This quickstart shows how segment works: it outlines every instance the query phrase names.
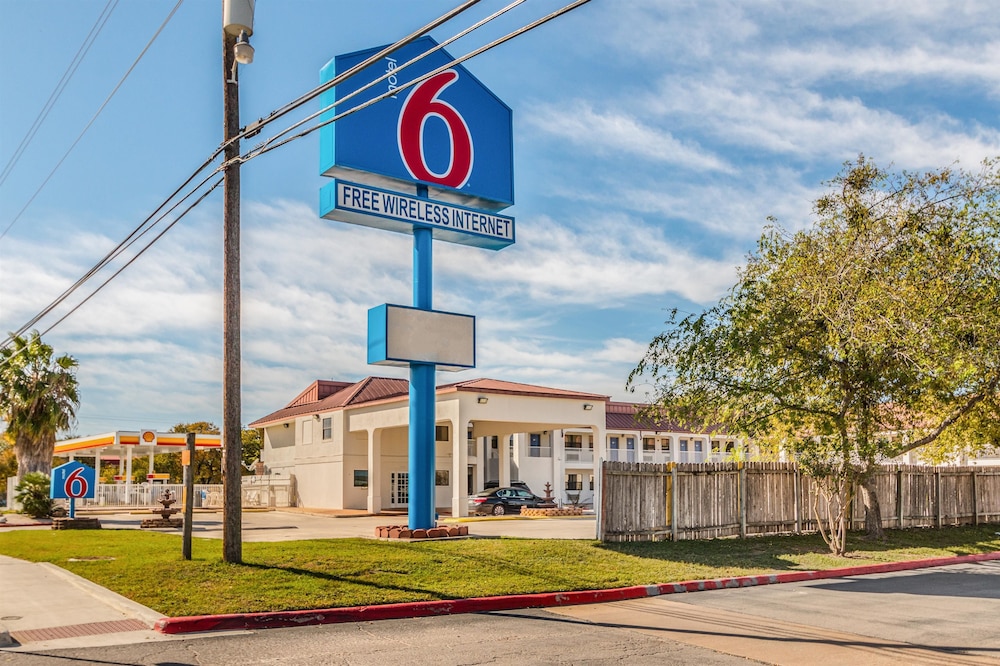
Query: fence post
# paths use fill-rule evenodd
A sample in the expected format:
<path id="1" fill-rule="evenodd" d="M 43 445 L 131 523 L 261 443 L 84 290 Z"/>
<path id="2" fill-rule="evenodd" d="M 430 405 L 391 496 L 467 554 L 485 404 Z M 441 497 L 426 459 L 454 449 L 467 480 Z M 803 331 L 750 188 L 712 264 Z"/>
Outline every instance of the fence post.
<path id="1" fill-rule="evenodd" d="M 801 482 L 797 465 L 793 469 L 793 505 L 795 525 L 795 534 L 802 534 L 801 507 Z"/>
<path id="2" fill-rule="evenodd" d="M 941 528 L 942 524 L 942 513 L 941 490 L 941 470 L 936 467 L 934 472 L 935 486 L 936 522 L 936 528 Z"/>
<path id="3" fill-rule="evenodd" d="M 897 527 L 902 530 L 904 526 L 903 507 L 903 472 L 901 467 L 897 465 L 896 468 L 896 480 L 897 484 L 896 503 Z"/>
<path id="4" fill-rule="evenodd" d="M 738 462 L 739 470 L 739 491 L 740 513 L 740 538 L 745 539 L 747 535 L 747 473 L 743 462 Z"/>
<path id="5" fill-rule="evenodd" d="M 606 514 L 604 507 L 604 498 L 606 497 L 605 476 L 605 464 L 603 459 L 599 459 L 598 467 L 599 471 L 598 487 L 600 495 L 600 501 L 595 503 L 597 530 L 596 538 L 600 541 L 604 542 L 605 530 L 604 522 Z"/>
<path id="6" fill-rule="evenodd" d="M 671 531 L 672 541 L 676 542 L 679 536 L 678 519 L 678 483 L 677 462 L 670 463 L 671 481 Z"/>
<path id="7" fill-rule="evenodd" d="M 972 468 L 971 477 L 971 492 L 972 498 L 973 526 L 979 526 L 978 516 L 977 482 L 977 476 L 975 468 Z"/>

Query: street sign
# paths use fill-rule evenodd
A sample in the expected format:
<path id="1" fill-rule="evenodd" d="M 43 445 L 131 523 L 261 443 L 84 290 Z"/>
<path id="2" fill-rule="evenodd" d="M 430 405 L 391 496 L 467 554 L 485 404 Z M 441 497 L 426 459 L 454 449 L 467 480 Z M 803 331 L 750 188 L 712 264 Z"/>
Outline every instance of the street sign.
<path id="1" fill-rule="evenodd" d="M 95 498 L 97 486 L 95 469 L 77 461 L 72 461 L 52 469 L 50 492 L 50 498 L 59 499 Z"/>
<path id="2" fill-rule="evenodd" d="M 399 49 L 321 96 L 323 108 L 385 75 L 384 79 L 323 115 L 324 120 L 385 93 L 400 92 L 320 129 L 320 174 L 413 193 L 415 182 L 429 186 L 429 197 L 496 212 L 513 204 L 512 111 L 461 65 L 452 66 L 410 88 L 401 87 L 450 63 L 453 59 L 443 48 L 405 67 L 406 63 L 437 46 L 436 42 L 427 36 Z M 385 48 L 380 47 L 337 56 L 320 71 L 324 83 Z"/>

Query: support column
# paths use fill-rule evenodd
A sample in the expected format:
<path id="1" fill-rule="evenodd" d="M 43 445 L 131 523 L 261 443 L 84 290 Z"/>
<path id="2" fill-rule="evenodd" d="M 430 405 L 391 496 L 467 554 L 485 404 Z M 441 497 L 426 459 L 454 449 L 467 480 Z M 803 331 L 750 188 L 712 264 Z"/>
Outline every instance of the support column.
<path id="1" fill-rule="evenodd" d="M 564 432 L 562 429 L 551 431 L 552 443 L 552 456 L 551 477 L 550 481 L 554 496 L 561 507 L 563 503 L 562 496 L 562 491 L 560 487 L 565 476 L 565 441 Z"/>
<path id="2" fill-rule="evenodd" d="M 475 471 L 475 490 L 481 490 L 485 483 L 485 469 L 488 458 L 488 453 L 486 450 L 488 438 L 484 437 L 476 437 L 477 446 L 476 455 L 477 459 L 477 463 Z"/>
<path id="3" fill-rule="evenodd" d="M 368 480 L 367 509 L 370 514 L 379 514 L 382 508 L 381 487 L 381 443 L 382 429 L 368 429 Z"/>
<path id="4" fill-rule="evenodd" d="M 409 491 L 408 524 L 410 529 L 426 529 L 435 526 L 434 478 L 435 470 L 435 412 L 436 408 L 435 365 L 427 363 L 410 363 L 409 422 Z M 432 310 L 432 232 L 430 228 L 415 227 L 413 233 L 413 293 L 414 307 L 423 310 Z M 423 197 L 427 196 L 426 187 L 417 193 Z"/>
<path id="5" fill-rule="evenodd" d="M 132 478 L 132 448 L 129 446 L 125 446 L 126 458 L 125 485 L 125 504 L 130 506 L 131 500 Z"/>
<path id="6" fill-rule="evenodd" d="M 468 515 L 468 497 L 470 493 L 468 487 L 468 432 L 469 422 L 463 419 L 450 421 L 450 427 L 452 431 L 452 517 L 463 517 Z"/>
<path id="7" fill-rule="evenodd" d="M 498 437 L 499 467 L 498 480 L 500 488 L 510 486 L 511 441 L 512 435 L 505 434 Z"/>

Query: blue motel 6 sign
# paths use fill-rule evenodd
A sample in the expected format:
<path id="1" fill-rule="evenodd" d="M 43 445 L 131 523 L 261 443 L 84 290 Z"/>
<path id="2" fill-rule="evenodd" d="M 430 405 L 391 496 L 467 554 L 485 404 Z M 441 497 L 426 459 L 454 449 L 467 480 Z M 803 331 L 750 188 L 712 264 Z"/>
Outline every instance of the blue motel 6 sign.
<path id="1" fill-rule="evenodd" d="M 438 368 L 456 370 L 475 367 L 475 317 L 432 309 L 432 240 L 439 240 L 497 250 L 514 243 L 514 219 L 498 213 L 513 204 L 512 111 L 429 37 L 424 37 L 381 58 L 322 95 L 322 107 L 335 106 L 321 117 L 330 120 L 368 101 L 379 100 L 320 129 L 320 174 L 333 179 L 320 192 L 320 217 L 413 235 L 413 307 L 385 304 L 369 310 L 368 362 L 383 365 L 409 364 L 410 372 L 408 475 L 409 527 L 414 530 L 434 526 L 436 393 L 435 373 Z M 338 56 L 321 70 L 321 79 L 327 83 L 383 50 L 378 48 Z"/>
<path id="2" fill-rule="evenodd" d="M 324 107 L 339 101 L 334 111 L 325 113 L 325 119 L 386 93 L 389 97 L 321 129 L 320 174 L 413 194 L 415 184 L 427 185 L 432 199 L 496 212 L 513 204 L 512 111 L 461 65 L 448 66 L 453 58 L 441 48 L 407 66 L 408 62 L 438 46 L 434 40 L 426 36 L 390 54 L 324 94 L 320 101 Z M 382 50 L 375 48 L 335 57 L 320 73 L 324 83 Z M 347 95 L 379 79 L 372 87 L 346 100 Z M 435 74 L 408 88 L 410 82 L 441 69 Z"/>

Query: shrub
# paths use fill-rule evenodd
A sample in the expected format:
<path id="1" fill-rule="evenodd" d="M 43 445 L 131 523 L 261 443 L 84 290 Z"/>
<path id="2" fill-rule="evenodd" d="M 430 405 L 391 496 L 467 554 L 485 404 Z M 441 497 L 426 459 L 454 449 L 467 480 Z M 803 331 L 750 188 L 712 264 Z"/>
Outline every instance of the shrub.
<path id="1" fill-rule="evenodd" d="M 16 499 L 21 504 L 23 512 L 35 518 L 50 516 L 53 506 L 53 500 L 49 498 L 50 490 L 50 479 L 46 474 L 39 472 L 33 472 L 25 475 L 16 487 Z"/>

